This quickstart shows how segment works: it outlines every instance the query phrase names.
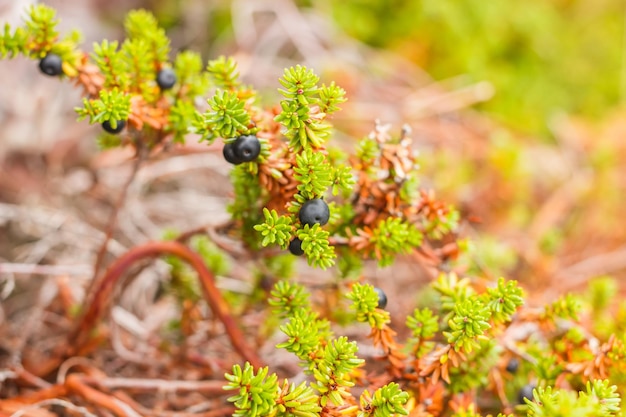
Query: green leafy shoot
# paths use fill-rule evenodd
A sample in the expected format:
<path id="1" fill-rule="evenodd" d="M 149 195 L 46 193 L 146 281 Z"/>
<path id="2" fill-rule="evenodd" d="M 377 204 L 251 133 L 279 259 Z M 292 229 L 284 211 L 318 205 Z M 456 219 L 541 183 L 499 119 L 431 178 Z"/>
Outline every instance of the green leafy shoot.
<path id="1" fill-rule="evenodd" d="M 127 70 L 126 60 L 123 52 L 118 49 L 119 45 L 118 41 L 109 41 L 105 39 L 100 43 L 95 43 L 92 57 L 105 79 L 104 88 L 117 88 L 124 91 L 129 85 L 129 80 Z"/>
<path id="2" fill-rule="evenodd" d="M 208 61 L 207 71 L 213 84 L 219 89 L 221 89 L 232 92 L 236 92 L 241 86 L 239 79 L 239 75 L 236 62 L 230 57 L 221 56 L 216 59 Z"/>
<path id="3" fill-rule="evenodd" d="M 378 258 L 380 266 L 389 266 L 394 260 L 396 255 L 408 253 L 422 244 L 422 234 L 413 224 L 409 223 L 398 217 L 389 217 L 378 224 L 371 235 L 370 242 L 374 244 L 376 249 L 375 253 Z"/>
<path id="4" fill-rule="evenodd" d="M 179 91 L 185 91 L 184 95 L 178 95 L 177 98 L 193 102 L 194 98 L 204 95 L 208 90 L 210 81 L 207 73 L 203 72 L 203 64 L 201 56 L 197 53 L 192 51 L 182 51 L 176 55 L 173 66 L 178 80 Z"/>
<path id="5" fill-rule="evenodd" d="M 261 233 L 263 237 L 261 244 L 263 246 L 267 246 L 270 244 L 278 244 L 281 248 L 286 249 L 292 237 L 292 221 L 290 216 L 279 216 L 276 210 L 269 210 L 264 207 L 263 212 L 265 218 L 265 222 L 254 226 L 254 229 Z"/>
<path id="6" fill-rule="evenodd" d="M 350 380 L 350 373 L 356 368 L 365 362 L 356 356 L 358 348 L 356 342 L 352 341 L 348 341 L 347 337 L 343 336 L 328 343 L 324 348 L 322 356 L 313 370 L 313 374 L 315 381 L 311 386 L 320 393 L 320 405 L 326 406 L 329 402 L 337 406 L 343 405 L 344 401 L 343 398 L 348 397 L 350 392 L 347 390 L 355 384 Z"/>
<path id="7" fill-rule="evenodd" d="M 83 99 L 83 107 L 74 109 L 78 114 L 80 120 L 89 117 L 90 124 L 101 123 L 105 121 L 110 121 L 112 127 L 115 128 L 118 122 L 127 120 L 130 113 L 130 96 L 116 88 L 110 90 L 104 89 L 99 92 L 99 99 Z"/>
<path id="8" fill-rule="evenodd" d="M 279 399 L 277 401 L 276 417 L 289 417 L 293 416 L 304 417 L 318 417 L 322 407 L 318 405 L 319 398 L 310 386 L 304 381 L 297 386 L 293 383 L 289 384 L 287 380 L 284 380 Z"/>
<path id="9" fill-rule="evenodd" d="M 320 102 L 320 111 L 326 114 L 331 114 L 341 109 L 337 106 L 346 101 L 345 95 L 346 93 L 344 89 L 336 85 L 334 81 L 328 86 L 323 84 L 319 92 Z"/>
<path id="10" fill-rule="evenodd" d="M 276 116 L 274 120 L 279 122 L 286 128 L 285 135 L 289 140 L 289 146 L 297 152 L 309 147 L 321 148 L 330 135 L 331 126 L 323 121 L 326 116 L 320 109 L 318 105 L 320 101 L 320 90 L 317 85 L 319 78 L 313 71 L 299 65 L 285 70 L 283 76 L 279 81 L 284 88 L 278 89 L 286 99 L 280 102 L 282 112 Z M 328 94 L 340 95 L 337 89 L 332 88 L 324 91 Z M 336 99 L 327 97 L 331 105 Z"/>
<path id="11" fill-rule="evenodd" d="M 40 58 L 44 57 L 52 48 L 53 44 L 58 40 L 59 33 L 56 29 L 58 22 L 56 18 L 56 11 L 51 7 L 41 4 L 30 6 L 25 22 L 28 38 L 25 49 L 30 51 Z"/>
<path id="12" fill-rule="evenodd" d="M 3 34 L 0 37 L 0 59 L 8 56 L 12 58 L 21 53 L 26 52 L 25 46 L 27 38 L 27 32 L 23 28 L 19 27 L 12 31 L 10 26 L 7 22 L 4 26 Z"/>
<path id="13" fill-rule="evenodd" d="M 146 60 L 152 63 L 154 74 L 160 68 L 161 64 L 168 61 L 168 57 L 170 50 L 170 41 L 165 32 L 159 25 L 157 20 L 152 13 L 143 9 L 129 11 L 124 24 L 128 38 L 132 40 L 141 39 L 145 41 L 148 45 Z"/>
<path id="14" fill-rule="evenodd" d="M 296 156 L 296 163 L 294 167 L 294 178 L 300 182 L 297 188 L 301 196 L 306 200 L 322 197 L 332 182 L 332 170 L 324 155 L 318 152 L 314 152 L 311 148 L 307 148 Z"/>
<path id="15" fill-rule="evenodd" d="M 296 311 L 311 309 L 308 300 L 310 295 L 302 285 L 285 280 L 280 280 L 275 284 L 271 293 L 271 297 L 268 301 L 269 305 L 275 308 L 272 310 L 282 318 L 286 318 L 295 315 Z"/>
<path id="16" fill-rule="evenodd" d="M 578 320 L 578 315 L 582 308 L 582 304 L 579 299 L 569 292 L 568 294 L 562 296 L 556 301 L 546 306 L 542 318 L 547 319 L 554 320 L 558 318 L 564 319 L 568 319 L 576 321 Z"/>
<path id="17" fill-rule="evenodd" d="M 523 303 L 523 290 L 517 285 L 517 281 L 507 281 L 503 278 L 499 278 L 495 288 L 487 288 L 485 303 L 490 310 L 492 319 L 496 323 L 504 323 L 510 321 L 512 316 Z"/>
<path id="18" fill-rule="evenodd" d="M 347 194 L 353 189 L 352 188 L 356 181 L 353 174 L 352 169 L 348 166 L 342 164 L 338 164 L 332 171 L 332 195 L 337 196 L 340 190 Z"/>
<path id="19" fill-rule="evenodd" d="M 408 415 L 409 413 L 404 407 L 409 398 L 409 394 L 403 391 L 397 383 L 391 382 L 375 391 L 372 397 L 366 389 L 360 398 L 360 410 L 357 417 L 392 417 L 398 415 Z"/>
<path id="20" fill-rule="evenodd" d="M 346 297 L 352 301 L 350 308 L 356 312 L 356 319 L 360 322 L 368 323 L 370 327 L 380 329 L 390 322 L 390 315 L 388 311 L 377 308 L 378 304 L 378 295 L 371 284 L 365 284 L 355 283 Z"/>
<path id="21" fill-rule="evenodd" d="M 153 102 L 158 96 L 153 88 L 154 82 L 152 62 L 145 58 L 149 55 L 149 44 L 143 39 L 140 38 L 136 39 L 126 39 L 121 46 L 121 58 L 125 61 L 124 65 L 116 64 L 115 68 L 127 68 L 127 78 L 129 90 L 141 94 L 147 102 Z"/>
<path id="22" fill-rule="evenodd" d="M 250 133 L 248 126 L 250 123 L 250 116 L 245 108 L 245 104 L 238 96 L 236 92 L 224 90 L 218 90 L 208 102 L 210 109 L 202 115 L 202 124 L 198 133 L 202 134 L 202 140 L 207 140 L 211 142 L 218 137 L 224 138 L 227 142 L 241 135 Z"/>
<path id="23" fill-rule="evenodd" d="M 296 101 L 303 106 L 307 106 L 313 104 L 317 104 L 318 100 L 318 88 L 317 84 L 320 78 L 314 72 L 301 65 L 285 69 L 283 76 L 279 79 L 279 83 L 285 88 L 278 90 L 285 98 Z"/>
<path id="24" fill-rule="evenodd" d="M 225 377 L 228 382 L 224 387 L 225 390 L 237 390 L 236 394 L 228 398 L 228 401 L 233 403 L 237 409 L 233 415 L 236 417 L 250 417 L 271 415 L 276 407 L 276 401 L 279 395 L 278 388 L 278 377 L 273 373 L 268 375 L 269 371 L 267 367 L 260 368 L 256 374 L 253 367 L 246 361 L 243 369 L 237 364 L 232 367 L 232 374 L 225 373 Z"/>
<path id="25" fill-rule="evenodd" d="M 334 260 L 336 257 L 334 247 L 329 244 L 329 232 L 321 228 L 319 224 L 315 224 L 311 227 L 307 225 L 297 231 L 296 235 L 302 242 L 302 248 L 309 264 L 310 265 L 324 269 L 334 265 Z"/>
<path id="26" fill-rule="evenodd" d="M 411 330 L 411 335 L 408 340 L 407 347 L 409 351 L 414 353 L 415 357 L 420 357 L 432 349 L 433 343 L 427 342 L 428 340 L 433 338 L 439 330 L 438 316 L 434 315 L 433 311 L 427 307 L 422 309 L 415 309 L 412 316 L 407 316 L 406 323 L 407 328 Z"/>
<path id="27" fill-rule="evenodd" d="M 449 331 L 443 331 L 444 335 L 457 352 L 461 351 L 471 353 L 473 349 L 480 346 L 477 340 L 487 340 L 484 335 L 485 331 L 491 327 L 488 321 L 490 317 L 490 311 L 477 296 L 461 301 L 457 302 L 454 308 L 452 317 L 448 320 Z"/>

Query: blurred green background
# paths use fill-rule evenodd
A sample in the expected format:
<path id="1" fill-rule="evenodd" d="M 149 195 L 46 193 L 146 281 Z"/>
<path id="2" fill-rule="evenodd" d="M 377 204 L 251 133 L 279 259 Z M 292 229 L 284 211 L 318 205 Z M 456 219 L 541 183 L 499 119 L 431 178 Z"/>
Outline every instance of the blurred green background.
<path id="1" fill-rule="evenodd" d="M 500 122 L 521 132 L 548 137 L 552 117 L 563 113 L 598 118 L 623 99 L 626 75 L 624 66 L 626 1 L 620 0 L 530 0 L 522 1 L 500 0 L 445 0 L 429 1 L 407 0 L 296 0 L 298 8 L 314 11 L 351 37 L 374 47 L 394 52 L 417 64 L 438 80 L 464 76 L 463 83 L 487 80 L 495 86 L 496 97 L 478 107 Z M 205 45 L 232 38 L 231 10 L 247 6 L 245 1 L 207 2 L 204 12 L 208 22 Z M 165 26 L 174 27 L 180 22 L 181 13 L 192 1 L 155 1 L 147 1 L 145 6 L 155 11 Z M 278 0 L 276 8 L 291 2 Z"/>

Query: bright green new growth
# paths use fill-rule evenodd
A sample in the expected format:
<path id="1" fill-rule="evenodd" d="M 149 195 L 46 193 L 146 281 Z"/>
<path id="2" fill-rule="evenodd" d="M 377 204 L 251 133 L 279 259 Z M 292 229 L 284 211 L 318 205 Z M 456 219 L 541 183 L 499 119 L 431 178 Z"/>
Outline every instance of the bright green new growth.
<path id="1" fill-rule="evenodd" d="M 74 109 L 78 114 L 79 121 L 89 116 L 90 123 L 101 123 L 105 121 L 109 121 L 114 129 L 119 121 L 124 121 L 129 117 L 130 111 L 130 96 L 121 91 L 117 87 L 110 90 L 102 89 L 99 94 L 99 99 L 83 99 L 83 107 Z"/>
<path id="2" fill-rule="evenodd" d="M 278 396 L 278 378 L 275 373 L 268 376 L 268 367 L 261 368 L 256 374 L 250 364 L 246 361 L 243 370 L 238 364 L 234 365 L 232 374 L 225 374 L 228 384 L 223 388 L 226 390 L 237 390 L 239 393 L 228 398 L 228 402 L 233 402 L 237 409 L 233 416 L 238 417 L 269 416 L 275 407 L 276 400 Z"/>
<path id="3" fill-rule="evenodd" d="M 145 41 L 147 45 L 147 55 L 145 59 L 153 63 L 155 72 L 159 67 L 160 63 L 168 61 L 168 57 L 170 50 L 170 41 L 163 29 L 159 27 L 158 23 L 153 14 L 145 10 L 131 10 L 128 14 L 124 24 L 127 35 L 130 41 L 138 39 Z"/>
<path id="4" fill-rule="evenodd" d="M 207 71 L 211 77 L 213 83 L 217 88 L 229 91 L 235 91 L 240 89 L 241 83 L 239 80 L 239 75 L 236 62 L 231 57 L 227 58 L 221 55 L 219 58 L 209 61 L 207 67 Z"/>
<path id="5" fill-rule="evenodd" d="M 261 233 L 263 237 L 261 244 L 263 246 L 276 243 L 284 249 L 287 247 L 291 239 L 292 225 L 292 219 L 288 216 L 279 216 L 275 210 L 270 211 L 266 208 L 264 208 L 263 213 L 265 217 L 265 222 L 254 226 L 254 229 Z"/>
<path id="6" fill-rule="evenodd" d="M 355 283 L 352 287 L 351 291 L 345 296 L 353 302 L 349 308 L 356 311 L 356 320 L 360 322 L 368 323 L 370 327 L 381 329 L 386 324 L 390 323 L 390 315 L 388 311 L 377 308 L 378 302 L 378 295 L 371 284 L 365 284 Z"/>
<path id="7" fill-rule="evenodd" d="M 313 226 L 306 225 L 297 231 L 296 235 L 302 242 L 302 248 L 309 264 L 310 265 L 324 269 L 334 265 L 334 259 L 337 257 L 333 247 L 329 243 L 329 232 L 325 230 L 318 224 L 314 224 Z"/>
<path id="8" fill-rule="evenodd" d="M 586 390 L 577 393 L 570 391 L 555 389 L 549 386 L 544 388 L 540 387 L 533 391 L 533 400 L 525 399 L 528 406 L 527 417 L 554 417 L 564 415 L 576 417 L 607 417 L 620 416 L 620 398 L 616 386 L 610 386 L 608 380 L 595 380 L 586 383 Z"/>
<path id="9" fill-rule="evenodd" d="M 299 311 L 310 308 L 308 299 L 309 294 L 303 286 L 298 284 L 295 284 L 285 280 L 281 280 L 276 283 L 271 293 L 271 297 L 268 302 L 270 306 L 274 307 L 273 312 L 283 319 L 294 316 L 298 310 Z"/>
<path id="10" fill-rule="evenodd" d="M 317 417 L 322 408 L 318 403 L 319 399 L 311 387 L 308 386 L 306 382 L 302 382 L 297 387 L 294 383 L 289 384 L 285 379 L 281 393 L 281 397 L 277 403 L 277 417 L 289 417 L 293 416 L 304 417 Z"/>
<path id="11" fill-rule="evenodd" d="M 401 390 L 400 386 L 396 383 L 392 382 L 376 390 L 371 398 L 368 391 L 365 391 L 360 400 L 361 410 L 357 417 L 387 417 L 394 416 L 398 414 L 407 415 L 410 413 L 402 406 L 408 401 L 409 395 L 405 392 Z"/>
<path id="12" fill-rule="evenodd" d="M 487 292 L 485 295 L 485 302 L 491 313 L 491 318 L 494 322 L 503 323 L 511 320 L 511 317 L 515 312 L 519 306 L 523 304 L 523 290 L 517 286 L 517 281 L 507 281 L 503 278 L 499 278 L 495 288 L 487 288 Z"/>
<path id="13" fill-rule="evenodd" d="M 337 406 L 344 405 L 344 398 L 351 396 L 349 390 L 354 384 L 350 379 L 350 373 L 356 368 L 365 362 L 355 356 L 358 349 L 356 342 L 349 342 L 345 335 L 328 343 L 323 350 L 320 358 L 313 369 L 313 375 L 316 381 L 311 386 L 320 393 L 320 405 L 326 406 L 329 402 Z"/>
<path id="14" fill-rule="evenodd" d="M 555 317 L 577 321 L 582 305 L 580 301 L 572 294 L 569 293 L 558 298 L 560 299 L 546 306 L 543 316 L 545 318 Z"/>
<path id="15" fill-rule="evenodd" d="M 250 116 L 245 108 L 245 103 L 238 96 L 237 92 L 222 90 L 218 90 L 212 98 L 208 100 L 210 109 L 202 115 L 202 119 L 203 123 L 197 133 L 202 134 L 202 139 L 211 142 L 218 137 L 224 138 L 226 142 L 234 140 L 238 136 L 250 133 L 248 126 L 250 122 Z"/>
<path id="16" fill-rule="evenodd" d="M 489 311 L 477 297 L 458 302 L 455 306 L 452 318 L 448 321 L 449 331 L 443 333 L 449 343 L 454 346 L 455 351 L 472 352 L 473 348 L 479 347 L 478 340 L 485 340 L 486 339 L 483 335 L 486 329 L 490 328 L 488 321 L 490 315 Z"/>
<path id="17" fill-rule="evenodd" d="M 55 29 L 59 21 L 55 19 L 56 13 L 54 9 L 44 6 L 38 6 L 34 5 L 30 7 L 28 15 L 29 19 L 25 21 L 28 35 L 28 42 L 41 46 L 39 53 L 39 57 L 43 57 L 46 53 L 52 49 L 53 44 L 57 39 L 60 33 Z M 30 49 L 27 44 L 27 50 Z"/>
<path id="18" fill-rule="evenodd" d="M 379 223 L 373 231 L 370 242 L 374 244 L 379 254 L 379 265 L 382 267 L 391 265 L 398 254 L 405 254 L 411 252 L 412 250 L 421 246 L 423 238 L 421 232 L 412 224 L 405 221 L 398 217 L 390 217 Z"/>
<path id="19" fill-rule="evenodd" d="M 307 148 L 296 156 L 296 163 L 294 167 L 294 178 L 301 183 L 297 187 L 300 195 L 304 200 L 308 200 L 321 197 L 333 183 L 333 170 L 323 154 L 314 151 L 310 148 Z"/>
<path id="20" fill-rule="evenodd" d="M 406 325 L 411 331 L 411 335 L 407 342 L 407 349 L 411 352 L 413 352 L 415 357 L 420 357 L 430 351 L 431 351 L 434 346 L 434 342 L 430 341 L 439 330 L 439 317 L 435 315 L 431 309 L 427 308 L 420 309 L 415 309 L 412 316 L 407 316 Z"/>
<path id="21" fill-rule="evenodd" d="M 322 147 L 329 137 L 331 132 L 331 125 L 323 121 L 329 113 L 340 109 L 336 106 L 345 100 L 345 91 L 333 84 L 328 87 L 319 88 L 317 85 L 319 78 L 313 71 L 299 65 L 285 70 L 283 76 L 279 81 L 284 88 L 278 91 L 287 99 L 280 102 L 282 112 L 274 118 L 286 128 L 285 135 L 289 140 L 289 146 L 297 152 L 308 147 L 318 148 Z"/>

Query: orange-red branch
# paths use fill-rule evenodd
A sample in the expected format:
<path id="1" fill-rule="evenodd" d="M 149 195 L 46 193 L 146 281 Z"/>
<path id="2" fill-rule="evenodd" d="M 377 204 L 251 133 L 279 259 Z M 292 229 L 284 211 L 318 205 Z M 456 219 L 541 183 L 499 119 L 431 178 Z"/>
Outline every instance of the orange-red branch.
<path id="1" fill-rule="evenodd" d="M 164 255 L 173 255 L 187 262 L 198 274 L 205 298 L 216 317 L 222 322 L 234 348 L 242 357 L 256 367 L 261 366 L 262 363 L 255 350 L 248 346 L 242 332 L 229 312 L 228 307 L 216 286 L 213 273 L 208 270 L 201 257 L 182 244 L 173 241 L 165 242 L 149 242 L 131 249 L 112 264 L 105 273 L 94 292 L 78 324 L 69 336 L 68 342 L 69 350 L 68 355 L 75 355 L 89 342 L 92 330 L 102 316 L 111 299 L 115 285 L 120 281 L 124 273 L 135 263 L 141 259 Z"/>

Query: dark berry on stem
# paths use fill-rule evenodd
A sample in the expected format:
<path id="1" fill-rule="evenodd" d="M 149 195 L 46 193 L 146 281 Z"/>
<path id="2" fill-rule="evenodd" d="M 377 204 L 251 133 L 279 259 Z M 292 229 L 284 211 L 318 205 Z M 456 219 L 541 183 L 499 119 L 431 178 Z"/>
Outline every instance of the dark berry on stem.
<path id="1" fill-rule="evenodd" d="M 324 200 L 317 198 L 305 202 L 300 209 L 299 214 L 299 219 L 301 223 L 311 226 L 315 224 L 325 225 L 328 221 L 330 217 L 330 211 L 328 205 Z"/>
<path id="2" fill-rule="evenodd" d="M 45 74 L 51 76 L 59 76 L 62 72 L 62 61 L 61 57 L 53 53 L 48 53 L 45 57 L 40 60 L 39 65 L 39 69 Z"/>
<path id="3" fill-rule="evenodd" d="M 261 145 L 258 139 L 255 135 L 244 135 L 238 137 L 233 143 L 233 147 L 235 155 L 244 162 L 249 162 L 255 160 L 259 156 L 261 149 Z"/>
<path id="4" fill-rule="evenodd" d="M 235 153 L 233 144 L 232 142 L 230 143 L 226 143 L 223 148 L 223 155 L 226 161 L 232 164 L 236 165 L 240 164 L 244 161 L 239 158 Z"/>
<path id="5" fill-rule="evenodd" d="M 374 289 L 378 295 L 378 303 L 377 307 L 381 309 L 383 309 L 386 307 L 388 300 L 386 295 L 383 290 L 377 287 L 374 288 Z"/>
<path id="6" fill-rule="evenodd" d="M 516 373 L 518 369 L 520 364 L 518 359 L 514 357 L 510 359 L 506 366 L 506 371 L 512 374 Z"/>
<path id="7" fill-rule="evenodd" d="M 300 256 L 304 254 L 304 252 L 302 248 L 302 242 L 299 238 L 295 238 L 290 242 L 289 246 L 289 250 L 291 254 L 298 256 Z"/>
<path id="8" fill-rule="evenodd" d="M 117 121 L 116 127 L 114 129 L 111 122 L 112 121 L 106 121 L 102 123 L 102 128 L 107 132 L 112 134 L 116 134 L 121 132 L 124 128 L 126 123 L 124 120 Z"/>
<path id="9" fill-rule="evenodd" d="M 177 78 L 175 72 L 170 68 L 162 68 L 157 74 L 156 81 L 161 90 L 165 90 L 170 89 L 176 84 Z"/>
<path id="10" fill-rule="evenodd" d="M 521 388 L 518 394 L 518 403 L 521 404 L 525 404 L 525 403 L 524 399 L 527 398 L 532 401 L 533 399 L 533 391 L 536 387 L 536 385 L 532 383 L 528 383 L 530 384 L 527 384 Z"/>

